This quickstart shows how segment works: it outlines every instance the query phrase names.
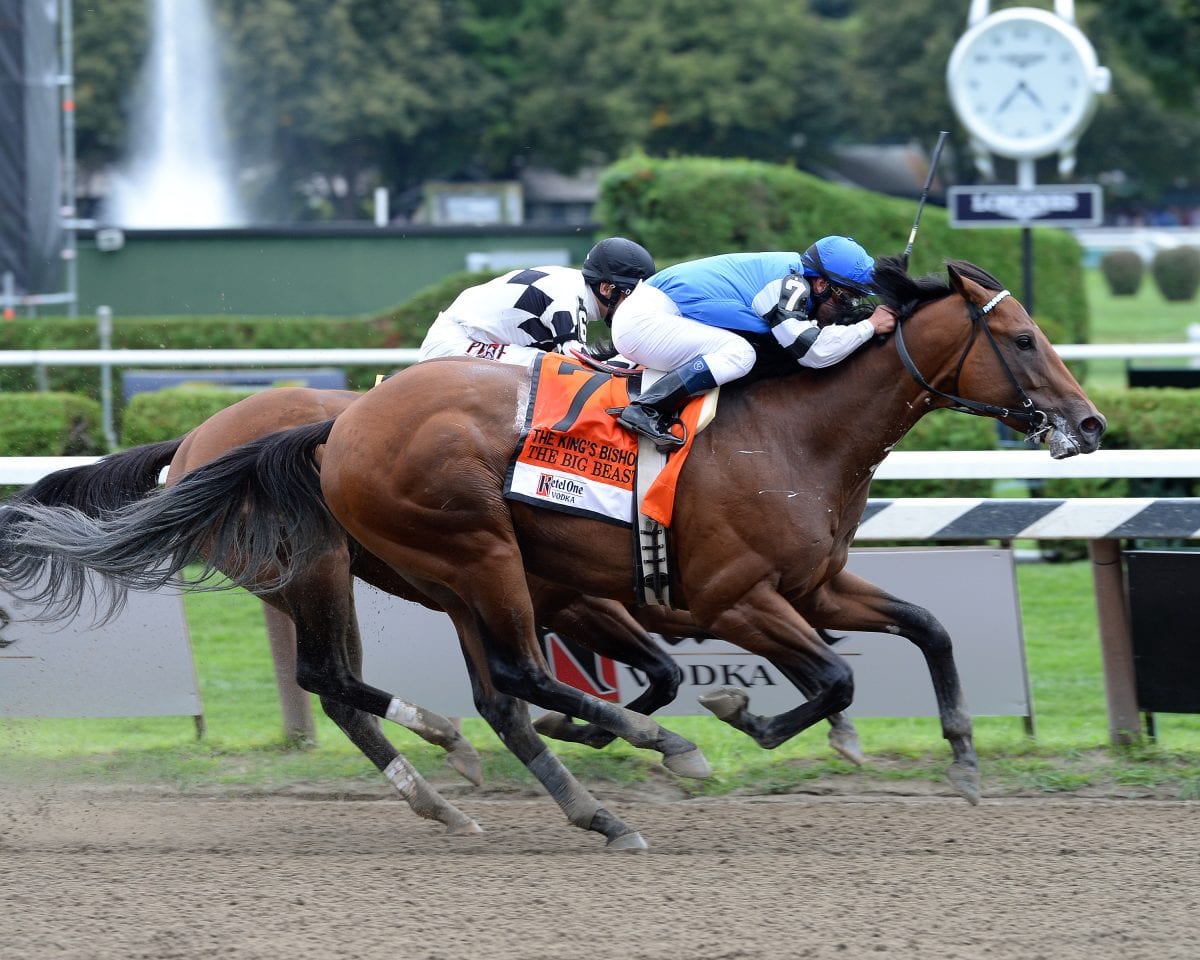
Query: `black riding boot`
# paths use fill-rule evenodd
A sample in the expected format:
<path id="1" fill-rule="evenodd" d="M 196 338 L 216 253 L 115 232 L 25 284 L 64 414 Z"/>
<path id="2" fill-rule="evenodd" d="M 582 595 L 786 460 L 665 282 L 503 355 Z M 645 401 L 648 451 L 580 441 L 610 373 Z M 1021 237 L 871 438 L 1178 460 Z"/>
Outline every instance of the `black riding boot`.
<path id="1" fill-rule="evenodd" d="M 670 371 L 663 376 L 621 410 L 617 418 L 618 423 L 627 429 L 641 434 L 653 440 L 660 449 L 678 448 L 684 444 L 686 438 L 670 433 L 669 428 L 674 421 L 676 413 L 687 399 L 694 394 L 678 371 Z"/>

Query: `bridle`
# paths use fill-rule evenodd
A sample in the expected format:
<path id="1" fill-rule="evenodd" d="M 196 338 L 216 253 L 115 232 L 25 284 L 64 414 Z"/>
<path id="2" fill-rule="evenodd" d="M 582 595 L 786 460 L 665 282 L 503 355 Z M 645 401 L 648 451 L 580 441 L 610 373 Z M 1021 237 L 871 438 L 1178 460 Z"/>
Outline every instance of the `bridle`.
<path id="1" fill-rule="evenodd" d="M 895 341 L 899 355 L 906 369 L 919 386 L 933 394 L 949 401 L 953 404 L 949 409 L 973 415 L 1015 420 L 1025 425 L 1027 438 L 1037 441 L 1051 428 L 1046 413 L 1037 409 L 1018 381 L 1004 358 L 987 322 L 987 315 L 1005 298 L 1012 295 L 1005 288 L 981 307 L 969 301 L 967 305 L 972 327 L 971 332 L 958 362 L 953 379 L 953 389 L 957 391 L 962 368 L 981 329 L 1007 378 L 1021 400 L 1020 409 L 1012 409 L 994 404 L 974 400 L 941 390 L 931 385 L 917 368 L 908 351 L 903 338 L 903 324 L 898 318 L 895 329 Z"/>

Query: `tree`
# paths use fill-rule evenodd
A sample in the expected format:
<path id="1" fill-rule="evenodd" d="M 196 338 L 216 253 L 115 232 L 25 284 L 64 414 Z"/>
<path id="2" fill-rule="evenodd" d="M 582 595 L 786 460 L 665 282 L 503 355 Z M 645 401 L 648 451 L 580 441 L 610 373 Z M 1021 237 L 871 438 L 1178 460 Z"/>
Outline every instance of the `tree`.
<path id="1" fill-rule="evenodd" d="M 1088 20 L 1111 39 L 1128 64 L 1148 79 L 1158 97 L 1169 107 L 1186 111 L 1200 111 L 1200 0 L 1104 0 L 1101 17 L 1099 10 Z"/>
<path id="2" fill-rule="evenodd" d="M 415 196 L 427 179 L 511 177 L 533 163 L 565 171 L 611 160 L 637 147 L 654 154 L 699 154 L 819 164 L 838 143 L 933 141 L 939 128 L 953 131 L 945 169 L 963 182 L 975 178 L 965 136 L 950 107 L 944 72 L 953 44 L 966 26 L 966 2 L 949 11 L 941 0 L 795 0 L 610 0 L 606 4 L 541 0 L 214 0 L 223 29 L 230 82 L 229 114 L 248 174 L 262 197 L 261 215 L 358 217 L 373 185 Z M 1155 202 L 1174 189 L 1199 189 L 1200 174 L 1180 160 L 1200 150 L 1200 0 L 1078 0 L 1079 22 L 1115 75 L 1113 87 L 1079 146 L 1079 176 L 1121 181 L 1129 197 Z M 123 151 L 127 98 L 146 47 L 146 0 L 108 0 L 76 6 L 77 153 L 84 168 L 101 169 Z"/>
<path id="3" fill-rule="evenodd" d="M 489 77 L 461 49 L 461 10 L 452 3 L 424 0 L 396 4 L 390 0 L 224 0 L 223 12 L 240 92 L 233 118 L 249 151 L 273 158 L 274 179 L 287 190 L 315 174 L 341 177 L 349 186 L 345 196 L 332 198 L 339 215 L 350 216 L 367 179 L 407 186 L 456 168 L 466 161 L 490 93 Z"/>
<path id="4" fill-rule="evenodd" d="M 125 148 L 127 109 L 141 61 L 147 46 L 147 13 L 145 0 L 106 0 L 92 4 L 77 3 L 73 7 L 75 114 L 77 154 L 86 166 L 96 168 L 119 159 Z"/>
<path id="5" fill-rule="evenodd" d="M 570 169 L 587 161 L 608 160 L 636 145 L 655 152 L 706 153 L 780 159 L 794 156 L 801 145 L 837 136 L 841 108 L 836 77 L 827 69 L 845 43 L 839 32 L 798 4 L 780 4 L 767 0 L 616 0 L 608 4 L 540 4 L 555 7 L 538 29 L 526 29 L 513 38 L 520 69 L 508 78 L 511 113 L 495 144 L 509 158 Z"/>

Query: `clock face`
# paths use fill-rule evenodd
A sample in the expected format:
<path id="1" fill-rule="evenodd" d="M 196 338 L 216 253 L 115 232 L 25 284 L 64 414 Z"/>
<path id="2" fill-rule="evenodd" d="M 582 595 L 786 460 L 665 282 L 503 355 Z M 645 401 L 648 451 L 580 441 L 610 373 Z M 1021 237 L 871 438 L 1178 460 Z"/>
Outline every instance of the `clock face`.
<path id="1" fill-rule="evenodd" d="M 972 134 L 1000 155 L 1018 158 L 1042 156 L 1073 140 L 1091 115 L 1095 100 L 1096 58 L 1089 43 L 1075 27 L 1046 12 L 1034 9 L 1011 9 L 991 16 L 963 35 L 952 55 L 947 73 L 952 102 L 962 122 Z"/>

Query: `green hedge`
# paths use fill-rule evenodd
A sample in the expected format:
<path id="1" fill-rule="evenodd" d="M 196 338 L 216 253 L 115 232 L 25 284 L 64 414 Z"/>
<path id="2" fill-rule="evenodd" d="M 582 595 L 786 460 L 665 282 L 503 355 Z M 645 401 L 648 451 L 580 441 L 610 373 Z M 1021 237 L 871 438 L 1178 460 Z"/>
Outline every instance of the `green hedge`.
<path id="1" fill-rule="evenodd" d="M 496 272 L 459 272 L 441 280 L 399 306 L 376 316 L 355 318 L 169 317 L 114 318 L 113 347 L 119 349 L 250 349 L 393 348 L 419 346 L 438 311 L 450 303 L 463 288 L 497 276 Z M 98 344 L 95 320 L 90 318 L 20 318 L 0 326 L 0 350 L 96 349 Z M 50 389 L 99 398 L 99 373 L 97 367 L 49 367 L 47 377 Z M 0 390 L 16 392 L 37 390 L 34 370 L 29 367 L 0 368 Z M 347 383 L 353 389 L 368 389 L 383 370 L 373 367 L 346 367 Z M 122 368 L 114 368 L 114 381 L 119 385 Z M 119 397 L 116 412 L 121 413 Z"/>
<path id="2" fill-rule="evenodd" d="M 1114 296 L 1134 296 L 1139 289 L 1145 272 L 1145 264 L 1140 254 L 1132 250 L 1114 250 L 1104 255 L 1100 262 L 1100 271 L 1106 282 L 1110 293 Z"/>
<path id="3" fill-rule="evenodd" d="M 83 397 L 62 393 L 0 393 L 0 456 L 87 456 L 105 453 L 101 408 L 98 403 Z"/>
<path id="4" fill-rule="evenodd" d="M 118 318 L 114 318 L 113 347 L 119 349 L 198 349 L 373 348 L 391 346 L 391 330 L 372 319 L 323 318 L 252 318 L 248 317 Z M 97 349 L 98 343 L 94 319 L 24 318 L 0 326 L 0 350 Z M 51 389 L 99 397 L 99 370 L 94 367 L 61 366 L 48 368 L 48 381 Z M 37 388 L 32 367 L 0 368 L 0 388 L 12 391 L 31 391 Z M 373 383 L 374 373 L 365 370 L 347 371 L 347 376 Z M 114 382 L 119 385 L 121 368 L 114 368 Z"/>
<path id="5" fill-rule="evenodd" d="M 221 410 L 246 397 L 250 391 L 201 386 L 182 386 L 141 393 L 132 397 L 126 408 L 120 435 L 120 445 L 126 448 L 175 438 L 185 434 Z"/>
<path id="6" fill-rule="evenodd" d="M 1200 249 L 1192 247 L 1178 247 L 1159 251 L 1155 256 L 1151 264 L 1151 272 L 1159 291 L 1166 301 L 1185 302 L 1195 299 L 1197 291 L 1200 287 Z"/>
<path id="7" fill-rule="evenodd" d="M 420 345 L 429 327 L 439 312 L 450 304 L 464 288 L 482 283 L 507 271 L 468 272 L 464 271 L 446 277 L 430 286 L 398 306 L 374 317 L 369 323 L 390 331 L 391 342 L 383 345 L 390 347 L 415 347 Z"/>
<path id="8" fill-rule="evenodd" d="M 753 161 L 700 158 L 655 159 L 638 154 L 612 165 L 603 176 L 597 215 L 605 233 L 627 236 L 645 244 L 661 265 L 712 254 L 752 250 L 802 250 L 822 235 L 838 233 L 853 236 L 874 254 L 902 253 L 917 209 L 914 202 L 835 185 L 789 167 Z M 1089 341 L 1088 308 L 1084 287 L 1081 249 L 1073 237 L 1061 230 L 1037 229 L 1034 233 L 1036 319 L 1055 343 L 1081 343 Z M 945 209 L 926 206 L 910 263 L 914 273 L 940 272 L 944 277 L 943 260 L 954 258 L 972 261 L 995 275 L 1018 296 L 1022 296 L 1021 235 L 1018 229 L 951 229 Z"/>

